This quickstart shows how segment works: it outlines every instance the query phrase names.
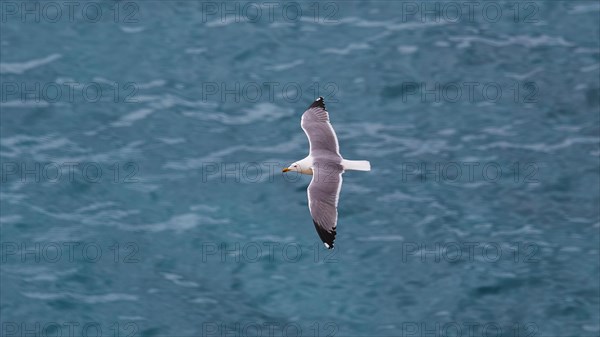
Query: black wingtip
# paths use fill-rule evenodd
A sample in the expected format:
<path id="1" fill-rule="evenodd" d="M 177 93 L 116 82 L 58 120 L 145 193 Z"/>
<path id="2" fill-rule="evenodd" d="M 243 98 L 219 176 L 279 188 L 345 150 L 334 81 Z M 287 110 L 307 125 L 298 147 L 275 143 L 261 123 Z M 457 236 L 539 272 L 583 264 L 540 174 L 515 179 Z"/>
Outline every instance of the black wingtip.
<path id="1" fill-rule="evenodd" d="M 333 249 L 334 247 L 334 242 L 336 234 L 336 231 L 334 227 L 332 231 L 331 232 L 326 230 L 322 227 L 318 225 L 318 223 L 313 220 L 314 225 L 319 236 L 322 241 L 327 249 Z"/>
<path id="2" fill-rule="evenodd" d="M 326 109 L 323 97 L 320 96 L 309 106 L 309 110 L 311 108 L 321 108 L 326 110 Z"/>

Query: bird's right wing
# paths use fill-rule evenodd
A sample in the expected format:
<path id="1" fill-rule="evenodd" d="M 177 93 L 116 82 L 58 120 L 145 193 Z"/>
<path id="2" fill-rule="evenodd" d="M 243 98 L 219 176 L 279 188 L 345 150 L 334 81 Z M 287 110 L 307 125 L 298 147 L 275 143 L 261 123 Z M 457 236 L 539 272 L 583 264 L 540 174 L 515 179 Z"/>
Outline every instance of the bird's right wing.
<path id="1" fill-rule="evenodd" d="M 329 120 L 329 116 L 324 103 L 323 97 L 319 97 L 302 115 L 301 126 L 308 138 L 310 145 L 310 150 L 311 156 L 316 157 L 321 154 L 328 155 L 333 154 L 340 157 L 338 140 L 334 130 Z"/>
<path id="2" fill-rule="evenodd" d="M 342 177 L 343 169 L 341 165 L 331 162 L 316 162 L 313 167 L 313 178 L 307 190 L 309 207 L 313 222 L 320 238 L 328 249 L 333 248 L 335 239 L 338 214 L 337 208 L 342 182 Z"/>

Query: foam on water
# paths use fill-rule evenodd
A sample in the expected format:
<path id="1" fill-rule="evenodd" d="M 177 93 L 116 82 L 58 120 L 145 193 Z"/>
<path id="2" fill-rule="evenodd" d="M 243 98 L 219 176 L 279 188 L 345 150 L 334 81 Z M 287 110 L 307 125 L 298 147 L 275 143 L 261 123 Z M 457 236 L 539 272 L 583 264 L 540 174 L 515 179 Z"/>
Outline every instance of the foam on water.
<path id="1" fill-rule="evenodd" d="M 73 293 L 66 292 L 62 293 L 52 293 L 30 292 L 26 292 L 21 294 L 28 298 L 39 300 L 48 300 L 69 299 L 84 303 L 93 304 L 106 303 L 118 301 L 137 301 L 138 297 L 133 295 L 127 294 L 113 293 L 109 293 L 101 295 L 85 295 Z"/>
<path id="2" fill-rule="evenodd" d="M 30 60 L 28 61 L 22 62 L 4 63 L 0 63 L 0 73 L 7 74 L 22 74 L 27 71 L 44 65 L 52 62 L 61 58 L 63 55 L 55 53 L 43 58 Z"/>

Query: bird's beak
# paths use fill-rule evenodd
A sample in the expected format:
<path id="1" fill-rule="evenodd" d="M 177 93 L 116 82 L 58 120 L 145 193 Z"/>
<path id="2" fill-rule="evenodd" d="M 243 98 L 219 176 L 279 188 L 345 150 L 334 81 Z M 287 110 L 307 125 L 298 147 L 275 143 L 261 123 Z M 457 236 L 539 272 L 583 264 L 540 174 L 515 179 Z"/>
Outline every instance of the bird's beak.
<path id="1" fill-rule="evenodd" d="M 289 168 L 285 168 L 281 171 L 283 172 L 287 172 L 291 170 Z"/>

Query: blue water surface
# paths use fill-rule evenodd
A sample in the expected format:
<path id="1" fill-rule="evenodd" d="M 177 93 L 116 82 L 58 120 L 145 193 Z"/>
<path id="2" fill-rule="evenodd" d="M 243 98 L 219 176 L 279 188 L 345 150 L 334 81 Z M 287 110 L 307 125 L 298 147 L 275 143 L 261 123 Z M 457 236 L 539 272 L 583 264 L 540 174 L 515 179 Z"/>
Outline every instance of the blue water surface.
<path id="1" fill-rule="evenodd" d="M 120 1 L 76 2 L 72 16 L 63 2 L 3 2 L 0 25 L 1 125 L 1 232 L 2 250 L 0 306 L 3 336 L 68 334 L 70 325 L 78 335 L 129 336 L 467 336 L 594 336 L 600 335 L 600 179 L 600 23 L 598 1 L 478 2 L 471 13 L 462 2 L 341 1 L 323 2 L 280 2 Z M 346 172 L 340 198 L 336 250 L 326 251 L 315 232 L 305 199 L 310 176 L 282 175 L 281 169 L 306 155 L 309 144 L 299 125 L 302 112 L 319 95 L 324 97 L 345 158 L 370 160 L 372 172 Z"/>

